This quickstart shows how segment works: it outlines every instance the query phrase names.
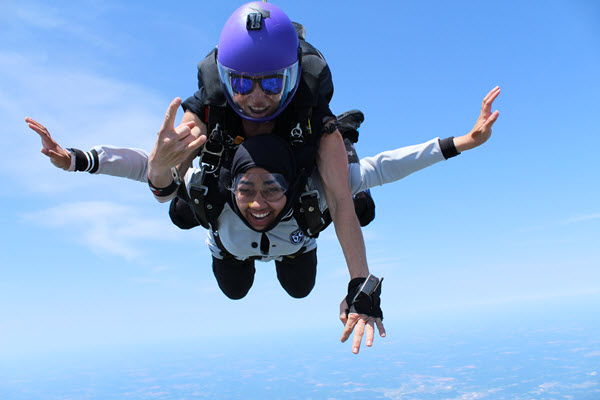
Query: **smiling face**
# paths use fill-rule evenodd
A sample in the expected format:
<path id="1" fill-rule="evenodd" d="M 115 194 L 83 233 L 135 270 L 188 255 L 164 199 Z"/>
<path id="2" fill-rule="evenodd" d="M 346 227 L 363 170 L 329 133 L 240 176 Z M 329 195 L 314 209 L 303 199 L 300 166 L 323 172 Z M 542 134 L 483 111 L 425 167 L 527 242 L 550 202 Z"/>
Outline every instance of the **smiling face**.
<path id="1" fill-rule="evenodd" d="M 239 178 L 235 180 L 235 187 L 232 189 L 235 195 L 236 203 L 241 214 L 255 230 L 261 231 L 268 227 L 277 217 L 286 205 L 287 198 L 285 194 L 286 189 L 276 174 L 272 174 L 260 167 L 252 167 Z"/>
<path id="2" fill-rule="evenodd" d="M 257 73 L 253 67 L 250 71 L 224 65 L 217 59 L 217 64 L 220 80 L 228 102 L 235 112 L 243 118 L 255 122 L 264 122 L 272 120 L 281 113 L 292 99 L 299 83 L 301 70 L 298 61 L 280 68 Z"/>

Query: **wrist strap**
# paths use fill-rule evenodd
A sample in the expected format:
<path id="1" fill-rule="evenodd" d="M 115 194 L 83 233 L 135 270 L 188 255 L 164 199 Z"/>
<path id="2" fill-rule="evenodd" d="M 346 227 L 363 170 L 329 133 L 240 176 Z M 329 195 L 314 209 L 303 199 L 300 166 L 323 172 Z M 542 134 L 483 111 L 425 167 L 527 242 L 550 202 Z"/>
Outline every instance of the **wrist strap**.
<path id="1" fill-rule="evenodd" d="M 147 181 L 150 189 L 155 196 L 160 197 L 164 197 L 168 196 L 172 194 L 177 190 L 178 186 L 178 184 L 173 180 L 170 185 L 164 188 L 158 188 L 152 184 L 149 178 L 147 178 Z"/>
<path id="2" fill-rule="evenodd" d="M 69 152 L 70 156 L 70 165 L 67 170 L 69 172 L 73 172 L 75 171 L 76 163 L 76 154 L 73 150 L 69 148 L 70 149 L 65 149 Z"/>
<path id="3" fill-rule="evenodd" d="M 346 298 L 346 302 L 348 306 L 348 312 L 361 314 L 365 314 L 371 317 L 383 319 L 383 314 L 380 305 L 381 283 L 384 278 L 378 279 L 371 274 L 366 278 L 356 278 L 351 280 L 348 286 L 348 294 Z"/>

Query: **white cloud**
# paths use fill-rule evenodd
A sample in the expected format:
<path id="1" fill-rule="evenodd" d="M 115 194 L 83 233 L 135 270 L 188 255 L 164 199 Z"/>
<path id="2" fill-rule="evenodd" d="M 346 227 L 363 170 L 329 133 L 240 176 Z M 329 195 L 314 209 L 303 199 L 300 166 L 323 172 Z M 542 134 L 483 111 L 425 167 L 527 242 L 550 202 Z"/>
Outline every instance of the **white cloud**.
<path id="1" fill-rule="evenodd" d="M 56 229 L 61 227 L 61 234 L 67 229 L 65 235 L 69 240 L 73 240 L 87 247 L 95 253 L 106 253 L 120 256 L 129 259 L 140 257 L 148 242 L 157 242 L 185 240 L 184 233 L 174 226 L 167 218 L 149 217 L 133 206 L 108 202 L 90 201 L 88 202 L 64 203 L 55 207 L 30 213 L 23 216 L 24 220 L 31 223 Z"/>
<path id="2" fill-rule="evenodd" d="M 592 213 L 594 214 L 581 215 L 567 219 L 564 223 L 567 224 L 590 221 L 591 220 L 600 219 L 600 213 Z"/>
<path id="3" fill-rule="evenodd" d="M 25 116 L 29 116 L 44 124 L 62 147 L 74 147 L 86 150 L 97 144 L 111 144 L 119 146 L 140 148 L 149 152 L 152 148 L 166 108 L 171 99 L 161 99 L 153 92 L 144 88 L 97 75 L 91 72 L 46 68 L 19 54 L 0 53 L 0 73 L 12 83 L 4 90 L 0 90 L 0 115 L 5 115 L 6 129 L 9 134 L 5 135 L 5 149 L 10 149 L 2 157 L 0 173 L 7 179 L 28 190 L 50 193 L 58 189 L 68 192 L 82 187 L 95 188 L 104 184 L 109 192 L 114 181 L 100 180 L 96 178 L 74 179 L 51 165 L 47 157 L 39 153 L 41 146 L 39 138 L 23 121 Z"/>
<path id="4" fill-rule="evenodd" d="M 21 24 L 32 27 L 37 27 L 45 29 L 53 29 L 65 25 L 65 21 L 57 15 L 56 9 L 43 4 L 27 4 L 23 2 L 16 2 L 12 3 L 7 2 L 2 9 L 4 16 L 11 16 L 11 21 L 20 25 Z"/>
<path id="5" fill-rule="evenodd" d="M 12 35 L 19 35 L 23 36 L 33 30 L 38 30 L 43 33 L 60 34 L 70 36 L 94 48 L 109 48 L 114 49 L 115 45 L 99 34 L 88 28 L 89 24 L 100 20 L 111 6 L 103 2 L 89 2 L 73 4 L 68 8 L 52 5 L 47 2 L 25 1 L 19 1 L 4 5 L 3 14 L 0 19 L 3 24 L 4 29 L 10 29 Z"/>

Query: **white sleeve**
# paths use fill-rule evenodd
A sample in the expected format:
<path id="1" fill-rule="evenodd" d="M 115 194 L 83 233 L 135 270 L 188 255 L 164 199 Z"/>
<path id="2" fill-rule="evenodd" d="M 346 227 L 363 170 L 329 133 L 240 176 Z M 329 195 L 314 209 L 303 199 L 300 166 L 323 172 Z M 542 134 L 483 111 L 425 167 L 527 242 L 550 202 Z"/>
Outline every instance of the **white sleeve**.
<path id="1" fill-rule="evenodd" d="M 126 178 L 142 182 L 147 182 L 148 154 L 144 151 L 140 149 L 130 148 L 125 148 L 103 145 L 101 146 L 95 146 L 89 151 L 85 153 L 90 165 L 89 172 Z"/>
<path id="2" fill-rule="evenodd" d="M 383 152 L 373 157 L 369 157 L 361 159 L 359 164 L 354 163 L 349 165 L 350 184 L 353 194 L 357 193 L 370 188 L 399 180 L 415 172 L 425 168 L 445 159 L 440 148 L 439 139 L 436 138 L 422 144 L 404 147 L 398 149 Z"/>

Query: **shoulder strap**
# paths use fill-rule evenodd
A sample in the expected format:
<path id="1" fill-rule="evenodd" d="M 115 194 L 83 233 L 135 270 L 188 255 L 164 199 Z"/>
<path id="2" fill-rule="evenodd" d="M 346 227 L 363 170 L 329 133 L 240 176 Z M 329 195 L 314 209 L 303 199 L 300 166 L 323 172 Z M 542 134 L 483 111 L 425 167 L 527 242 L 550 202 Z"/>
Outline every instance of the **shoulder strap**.
<path id="1" fill-rule="evenodd" d="M 294 216 L 300 228 L 309 237 L 318 238 L 319 233 L 327 227 L 331 221 L 326 219 L 324 213 L 321 212 L 319 203 L 320 197 L 317 190 L 312 190 L 301 194 L 294 209 Z"/>
<path id="2" fill-rule="evenodd" d="M 179 185 L 177 196 L 171 203 L 169 214 L 173 223 L 183 229 L 189 229 L 199 225 L 214 231 L 218 230 L 218 218 L 224 208 L 225 200 L 219 192 L 217 179 L 214 174 L 207 174 L 204 169 L 198 182 L 189 184 L 189 194 L 184 181 Z"/>

